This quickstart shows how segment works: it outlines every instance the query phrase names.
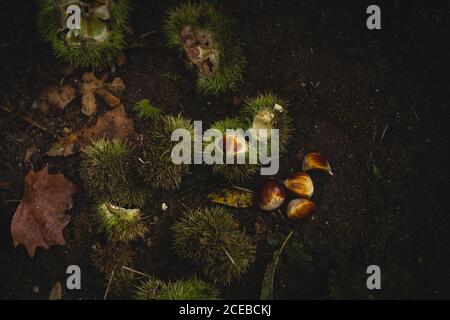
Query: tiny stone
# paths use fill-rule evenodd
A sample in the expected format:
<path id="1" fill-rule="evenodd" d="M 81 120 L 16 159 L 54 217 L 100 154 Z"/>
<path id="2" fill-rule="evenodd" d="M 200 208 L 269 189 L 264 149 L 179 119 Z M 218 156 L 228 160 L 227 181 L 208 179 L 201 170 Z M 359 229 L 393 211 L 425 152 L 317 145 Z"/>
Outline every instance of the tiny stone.
<path id="1" fill-rule="evenodd" d="M 40 290 L 39 286 L 33 286 L 33 293 L 38 294 Z"/>

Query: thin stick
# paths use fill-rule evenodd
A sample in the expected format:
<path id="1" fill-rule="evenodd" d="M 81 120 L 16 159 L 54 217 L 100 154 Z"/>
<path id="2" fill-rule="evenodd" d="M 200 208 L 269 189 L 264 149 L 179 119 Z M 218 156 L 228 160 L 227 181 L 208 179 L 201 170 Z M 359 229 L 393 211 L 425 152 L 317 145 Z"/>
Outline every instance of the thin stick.
<path id="1" fill-rule="evenodd" d="M 146 33 L 145 33 L 140 36 L 139 35 L 139 39 L 142 39 L 148 36 L 148 35 L 155 34 L 158 32 L 156 31 L 151 31 Z"/>
<path id="2" fill-rule="evenodd" d="M 112 281 L 114 274 L 116 266 L 115 264 L 111 272 L 111 273 L 107 287 L 106 292 L 105 292 L 103 300 L 106 300 L 109 292 Z"/>
<path id="3" fill-rule="evenodd" d="M 18 114 L 14 114 L 29 124 L 38 128 L 54 137 L 56 137 L 55 133 L 35 121 L 31 118 L 30 117 Z M 8 108 L 3 106 L 2 109 L 3 110 L 11 114 L 13 114 L 13 112 L 12 110 Z"/>
<path id="4" fill-rule="evenodd" d="M 384 138 L 387 131 L 389 127 L 389 124 L 387 124 L 384 129 L 381 136 L 380 140 L 382 141 Z"/>
<path id="5" fill-rule="evenodd" d="M 249 189 L 233 185 L 232 186 L 233 188 L 244 191 L 252 193 L 253 193 L 255 192 Z"/>
<path id="6" fill-rule="evenodd" d="M 121 268 L 131 272 L 147 277 L 150 278 L 152 277 L 149 275 L 136 270 L 125 266 L 121 266 L 123 267 Z"/>

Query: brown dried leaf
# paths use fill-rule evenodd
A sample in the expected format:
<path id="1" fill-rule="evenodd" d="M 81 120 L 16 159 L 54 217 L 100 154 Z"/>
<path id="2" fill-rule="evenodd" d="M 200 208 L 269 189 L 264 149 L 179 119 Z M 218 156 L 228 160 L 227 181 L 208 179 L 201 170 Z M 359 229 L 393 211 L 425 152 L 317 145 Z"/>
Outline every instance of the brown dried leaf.
<path id="1" fill-rule="evenodd" d="M 104 81 L 100 79 L 97 79 L 93 72 L 89 72 L 91 73 L 85 72 L 82 77 L 83 82 L 80 88 L 80 92 L 82 95 L 82 113 L 87 116 L 91 116 L 95 114 L 97 109 L 95 94 L 96 90 L 104 86 Z"/>
<path id="2" fill-rule="evenodd" d="M 46 89 L 42 91 L 39 97 L 39 110 L 48 110 L 49 106 L 57 108 L 62 110 L 76 98 L 76 90 L 72 85 L 66 84 L 62 86 L 53 86 Z"/>
<path id="3" fill-rule="evenodd" d="M 128 118 L 123 103 L 118 106 L 110 111 L 105 113 L 103 116 L 98 118 L 97 122 L 94 126 L 84 129 L 80 134 L 83 145 L 89 144 L 92 140 L 94 140 L 105 137 L 114 138 L 134 140 L 136 137 L 134 126 L 134 122 L 132 118 Z"/>
<path id="4" fill-rule="evenodd" d="M 121 94 L 126 88 L 125 84 L 121 78 L 117 77 L 107 84 L 107 90 L 111 92 L 112 94 L 117 95 Z"/>
<path id="5" fill-rule="evenodd" d="M 52 157 L 59 156 L 66 157 L 72 155 L 76 152 L 76 145 L 79 139 L 79 138 L 78 134 L 74 133 L 70 133 L 69 135 L 62 138 L 52 145 L 51 149 L 47 152 L 47 155 Z"/>
<path id="6" fill-rule="evenodd" d="M 16 247 L 20 244 L 24 245 L 30 257 L 34 256 L 37 247 L 42 247 L 48 249 L 53 245 L 65 245 L 65 241 L 63 235 L 63 230 L 70 221 L 70 215 L 65 212 L 71 209 L 73 202 L 72 195 L 79 190 L 77 186 L 65 178 L 63 174 L 48 174 L 48 166 L 38 172 L 31 170 L 25 178 L 24 187 L 24 196 L 13 217 L 11 224 L 11 231 L 14 247 Z"/>
<path id="7" fill-rule="evenodd" d="M 82 113 L 85 115 L 89 117 L 95 115 L 96 111 L 97 111 L 96 98 L 94 93 L 92 92 L 85 92 L 82 97 Z"/>
<path id="8" fill-rule="evenodd" d="M 31 165 L 31 160 L 34 154 L 38 153 L 39 151 L 39 150 L 36 146 L 32 146 L 32 147 L 27 148 L 24 158 L 24 164 L 29 165 Z"/>
<path id="9" fill-rule="evenodd" d="M 132 118 L 128 118 L 123 104 L 120 104 L 119 106 L 99 117 L 95 125 L 81 130 L 64 137 L 56 142 L 47 153 L 48 156 L 61 156 L 66 157 L 75 154 L 79 148 L 75 147 L 78 145 L 80 148 L 91 143 L 92 140 L 96 140 L 100 138 L 117 138 L 125 140 L 126 139 L 132 141 L 136 140 L 137 136 L 134 127 L 134 122 Z"/>
<path id="10" fill-rule="evenodd" d="M 61 300 L 62 298 L 62 286 L 60 282 L 58 280 L 53 286 L 49 295 L 49 300 Z"/>
<path id="11" fill-rule="evenodd" d="M 113 108 L 117 106 L 121 103 L 120 99 L 115 96 L 107 90 L 103 88 L 98 88 L 95 93 L 101 97 L 109 106 Z"/>

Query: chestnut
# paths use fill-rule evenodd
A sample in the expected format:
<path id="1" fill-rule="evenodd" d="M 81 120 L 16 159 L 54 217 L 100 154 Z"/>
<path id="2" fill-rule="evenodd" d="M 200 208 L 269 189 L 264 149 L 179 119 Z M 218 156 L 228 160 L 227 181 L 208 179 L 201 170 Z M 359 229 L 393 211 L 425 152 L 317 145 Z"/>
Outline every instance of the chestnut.
<path id="1" fill-rule="evenodd" d="M 284 183 L 287 189 L 299 196 L 303 198 L 308 198 L 308 200 L 312 196 L 314 191 L 314 187 L 313 182 L 310 176 L 305 172 L 298 172 L 291 175 Z"/>
<path id="2" fill-rule="evenodd" d="M 329 163 L 324 156 L 323 157 L 320 153 L 314 152 L 310 153 L 308 153 L 304 158 L 302 164 L 302 169 L 303 171 L 314 170 L 318 170 L 326 172 L 331 175 L 333 176 L 334 175 L 331 169 L 331 167 Z"/>
<path id="3" fill-rule="evenodd" d="M 290 201 L 287 208 L 287 214 L 290 219 L 303 219 L 308 217 L 312 215 L 316 209 L 316 205 L 311 201 L 307 199 L 301 198 L 297 199 L 295 199 Z"/>
<path id="4" fill-rule="evenodd" d="M 286 197 L 286 190 L 284 186 L 279 182 L 273 179 L 269 179 L 264 182 L 259 189 L 257 195 L 257 203 L 259 207 L 263 210 L 269 211 L 274 210 L 280 207 L 283 203 Z"/>

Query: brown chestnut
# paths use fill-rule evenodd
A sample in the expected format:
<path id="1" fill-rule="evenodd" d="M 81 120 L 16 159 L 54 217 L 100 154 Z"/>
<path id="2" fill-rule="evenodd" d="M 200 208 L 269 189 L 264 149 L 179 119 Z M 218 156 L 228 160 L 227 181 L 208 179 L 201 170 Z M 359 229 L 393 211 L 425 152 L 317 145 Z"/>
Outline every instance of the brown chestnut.
<path id="1" fill-rule="evenodd" d="M 334 175 L 331 169 L 331 167 L 328 161 L 321 154 L 316 152 L 311 152 L 313 153 L 308 153 L 304 158 L 302 164 L 302 169 L 303 171 L 314 170 L 318 170 L 326 172 L 331 175 L 333 176 Z"/>
<path id="2" fill-rule="evenodd" d="M 305 172 L 298 172 L 291 175 L 284 183 L 287 189 L 299 196 L 304 198 L 308 198 L 308 200 L 312 196 L 314 191 L 314 187 L 313 182 L 310 176 Z"/>
<path id="3" fill-rule="evenodd" d="M 301 198 L 297 199 L 295 199 L 290 201 L 287 208 L 287 214 L 290 219 L 303 219 L 308 217 L 312 215 L 316 209 L 316 205 L 311 201 L 307 199 Z"/>
<path id="4" fill-rule="evenodd" d="M 282 184 L 277 181 L 273 179 L 269 179 L 264 182 L 259 189 L 257 195 L 257 203 L 259 207 L 263 210 L 271 211 L 276 209 L 280 207 L 283 203 L 286 197 L 286 192 L 285 188 Z"/>

